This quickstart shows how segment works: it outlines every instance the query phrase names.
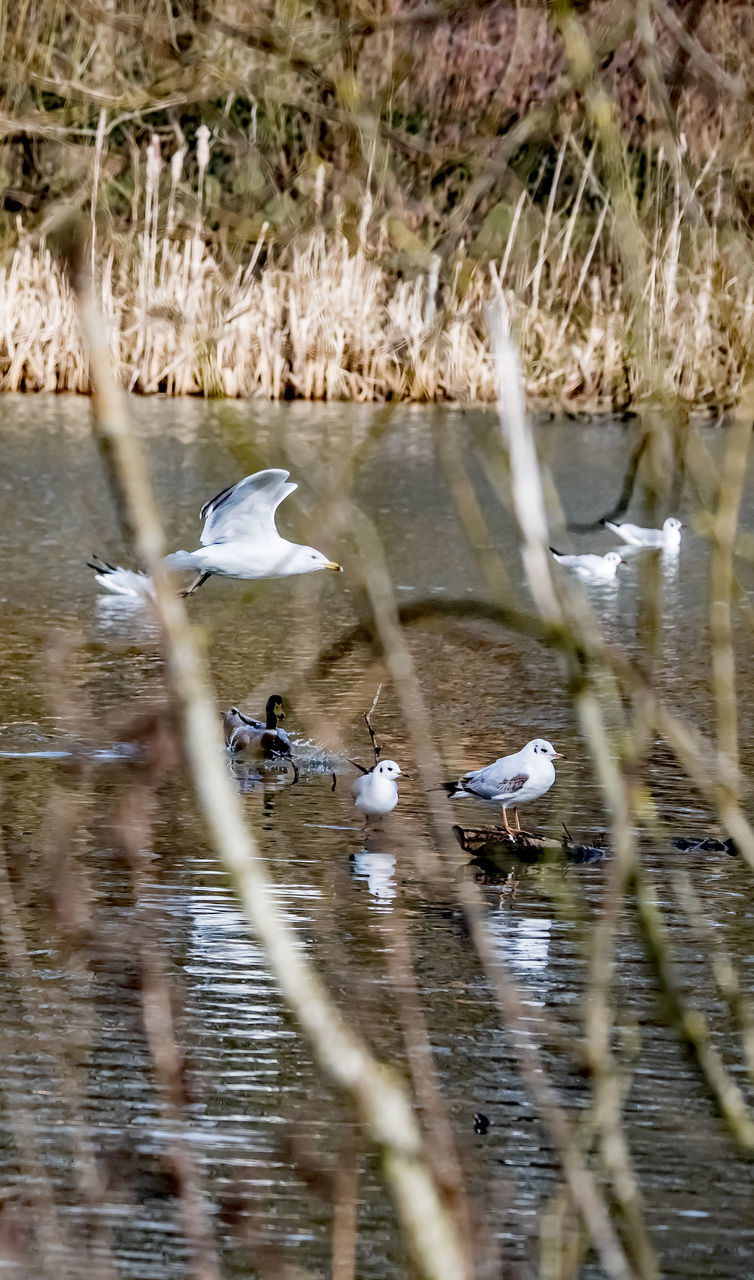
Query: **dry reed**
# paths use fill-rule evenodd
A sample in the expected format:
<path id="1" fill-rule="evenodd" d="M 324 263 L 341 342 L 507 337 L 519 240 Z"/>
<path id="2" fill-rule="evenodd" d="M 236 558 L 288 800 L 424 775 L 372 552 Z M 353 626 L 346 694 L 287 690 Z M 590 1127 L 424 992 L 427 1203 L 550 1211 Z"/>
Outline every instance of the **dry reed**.
<path id="1" fill-rule="evenodd" d="M 687 408 L 718 412 L 737 406 L 750 376 L 748 333 L 754 300 L 751 260 L 751 71 L 739 51 L 752 43 L 753 13 L 746 3 L 619 6 L 607 2 L 522 7 L 507 0 L 475 0 L 467 6 L 402 0 L 368 16 L 356 1 L 280 13 L 267 3 L 163 6 L 155 0 L 124 0 L 117 10 L 12 2 L 0 20 L 0 50 L 7 79 L 0 125 L 0 263 L 4 267 L 0 327 L 0 389 L 86 390 L 88 378 L 70 301 L 46 254 L 44 235 L 61 205 L 89 221 L 92 267 L 121 382 L 139 393 L 468 402 L 494 400 L 492 368 L 484 337 L 483 308 L 502 291 L 507 297 L 529 397 L 552 407 L 616 411 L 663 392 Z M 663 369 L 662 387 L 645 370 Z"/>
<path id="2" fill-rule="evenodd" d="M 525 387 L 529 399 L 551 407 L 611 411 L 634 404 L 650 389 L 635 355 L 635 313 L 619 267 L 609 198 L 586 211 L 590 161 L 574 198 L 558 192 L 564 141 L 538 237 L 529 232 L 538 215 L 526 191 L 519 197 L 500 261 L 478 262 L 459 253 L 446 262 L 434 254 L 407 279 L 387 265 L 387 232 L 382 224 L 373 228 L 367 199 L 355 243 L 340 229 L 318 229 L 278 250 L 262 231 L 245 264 L 230 266 L 202 233 L 201 209 L 210 142 L 202 135 L 195 223 L 180 235 L 174 232 L 176 193 L 185 151 L 178 151 L 164 173 L 156 138 L 147 149 L 143 210 L 138 234 L 107 248 L 92 234 L 99 304 L 108 324 L 111 356 L 124 387 L 143 394 L 379 401 L 493 402 L 494 372 L 484 333 L 484 309 L 492 299 L 504 295 L 520 349 Z M 750 374 L 746 336 L 754 297 L 754 284 L 718 233 L 719 195 L 710 221 L 691 218 L 676 183 L 668 209 L 656 213 L 653 251 L 640 344 L 664 367 L 665 389 L 693 409 L 717 412 L 734 407 Z M 48 247 L 23 235 L 0 271 L 0 391 L 88 391 L 89 377 L 73 299 Z"/>

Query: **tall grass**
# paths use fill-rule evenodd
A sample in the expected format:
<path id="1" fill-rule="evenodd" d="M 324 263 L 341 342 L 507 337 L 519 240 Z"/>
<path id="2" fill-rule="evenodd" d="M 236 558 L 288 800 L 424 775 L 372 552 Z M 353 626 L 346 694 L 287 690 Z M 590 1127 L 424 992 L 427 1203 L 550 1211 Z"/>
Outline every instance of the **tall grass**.
<path id="1" fill-rule="evenodd" d="M 587 200 L 591 177 L 588 159 L 575 196 L 559 190 L 564 144 L 542 218 L 526 190 L 518 198 L 500 257 L 483 263 L 462 252 L 427 257 L 425 268 L 399 274 L 391 264 L 386 226 L 371 218 L 367 195 L 357 235 L 348 236 L 342 227 L 316 229 L 279 248 L 267 243 L 265 226 L 245 263 L 234 265 L 215 248 L 200 219 L 209 145 L 203 136 L 193 224 L 176 232 L 175 201 L 184 151 L 163 166 L 155 139 L 147 149 L 139 224 L 128 238 L 106 245 L 92 217 L 92 249 L 99 302 L 108 326 L 112 359 L 124 387 L 143 394 L 322 399 L 493 402 L 495 395 L 492 363 L 484 335 L 484 308 L 503 294 L 520 346 L 526 390 L 533 401 L 577 409 L 614 410 L 635 403 L 645 390 L 640 362 L 634 361 L 634 318 L 614 242 L 613 213 L 608 196 Z M 754 302 L 754 281 L 719 234 L 719 192 L 709 219 L 693 218 L 673 178 L 663 171 L 669 195 L 663 204 L 658 180 L 647 304 L 642 308 L 643 346 L 665 370 L 667 389 L 693 409 L 716 411 L 733 407 L 751 372 L 747 338 Z M 73 298 L 46 243 L 23 236 L 0 270 L 0 390 L 87 391 L 89 378 Z"/>
<path id="2" fill-rule="evenodd" d="M 114 12 L 29 1 L 0 14 L 0 52 L 7 75 L 0 140 L 0 388 L 86 389 L 87 373 L 69 298 L 46 253 L 45 236 L 59 205 L 77 212 L 90 233 L 90 263 L 110 329 L 113 360 L 125 385 L 142 393 L 471 401 L 495 398 L 482 316 L 487 303 L 503 291 L 513 320 L 529 398 L 574 409 L 619 410 L 663 389 L 686 407 L 717 412 L 736 406 L 750 377 L 747 339 L 754 300 L 751 245 L 751 74 L 739 51 L 752 43 L 754 15 L 744 3 L 634 6 L 515 6 L 507 0 L 478 0 L 465 7 L 402 0 L 367 15 L 355 0 L 337 6 L 193 5 L 127 0 Z"/>

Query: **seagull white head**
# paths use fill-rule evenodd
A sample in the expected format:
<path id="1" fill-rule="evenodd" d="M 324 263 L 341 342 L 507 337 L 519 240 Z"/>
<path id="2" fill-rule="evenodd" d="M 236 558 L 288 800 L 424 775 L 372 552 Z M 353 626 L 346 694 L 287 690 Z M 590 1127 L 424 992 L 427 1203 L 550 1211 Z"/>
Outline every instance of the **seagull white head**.
<path id="1" fill-rule="evenodd" d="M 523 750 L 527 753 L 534 756 L 541 756 L 551 760 L 557 758 L 562 758 L 562 754 L 557 752 L 552 744 L 546 740 L 536 739 L 528 743 Z"/>
<path id="2" fill-rule="evenodd" d="M 681 521 L 674 517 L 668 517 L 664 522 L 662 528 L 662 534 L 665 550 L 676 551 L 680 549 L 683 525 Z"/>
<path id="3" fill-rule="evenodd" d="M 623 559 L 619 552 L 611 551 L 605 554 L 603 558 L 606 564 L 615 565 L 616 569 L 619 565 L 627 563 Z"/>
<path id="4" fill-rule="evenodd" d="M 397 763 L 391 760 L 385 760 L 378 763 L 372 771 L 374 773 L 390 779 L 394 779 L 403 773 Z"/>
<path id="5" fill-rule="evenodd" d="M 325 569 L 343 573 L 342 565 L 330 560 L 321 552 L 310 546 L 294 544 L 288 544 L 289 549 L 281 560 L 283 566 L 280 576 L 291 576 L 299 574 L 305 574 Z"/>

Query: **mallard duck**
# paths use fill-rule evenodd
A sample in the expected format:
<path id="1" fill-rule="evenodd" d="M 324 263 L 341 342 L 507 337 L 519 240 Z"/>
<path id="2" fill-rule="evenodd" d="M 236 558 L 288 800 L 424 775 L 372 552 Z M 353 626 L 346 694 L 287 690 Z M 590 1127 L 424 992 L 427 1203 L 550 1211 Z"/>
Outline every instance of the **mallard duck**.
<path id="1" fill-rule="evenodd" d="M 224 737 L 226 745 L 234 756 L 242 754 L 267 759 L 291 756 L 291 744 L 287 733 L 278 726 L 278 722 L 285 718 L 281 695 L 273 694 L 268 699 L 266 705 L 266 717 L 264 722 L 246 716 L 235 705 L 223 714 Z"/>

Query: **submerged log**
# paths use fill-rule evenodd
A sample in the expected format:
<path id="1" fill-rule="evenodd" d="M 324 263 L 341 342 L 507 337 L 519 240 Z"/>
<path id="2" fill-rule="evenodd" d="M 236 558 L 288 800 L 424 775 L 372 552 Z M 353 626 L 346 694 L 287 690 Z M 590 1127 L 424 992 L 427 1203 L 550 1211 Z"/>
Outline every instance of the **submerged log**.
<path id="1" fill-rule="evenodd" d="M 739 850 L 734 840 L 730 837 L 722 840 L 712 837 L 677 837 L 672 840 L 672 846 L 684 852 L 725 852 L 732 856 L 738 856 Z"/>
<path id="2" fill-rule="evenodd" d="M 452 831 L 461 848 L 471 856 L 471 861 L 493 875 L 506 877 L 515 863 L 533 864 L 544 860 L 563 857 L 570 862 L 582 864 L 602 861 L 607 855 L 607 850 L 603 847 L 575 842 L 565 829 L 561 839 L 524 831 L 512 834 L 501 828 L 470 828 L 454 824 Z"/>

